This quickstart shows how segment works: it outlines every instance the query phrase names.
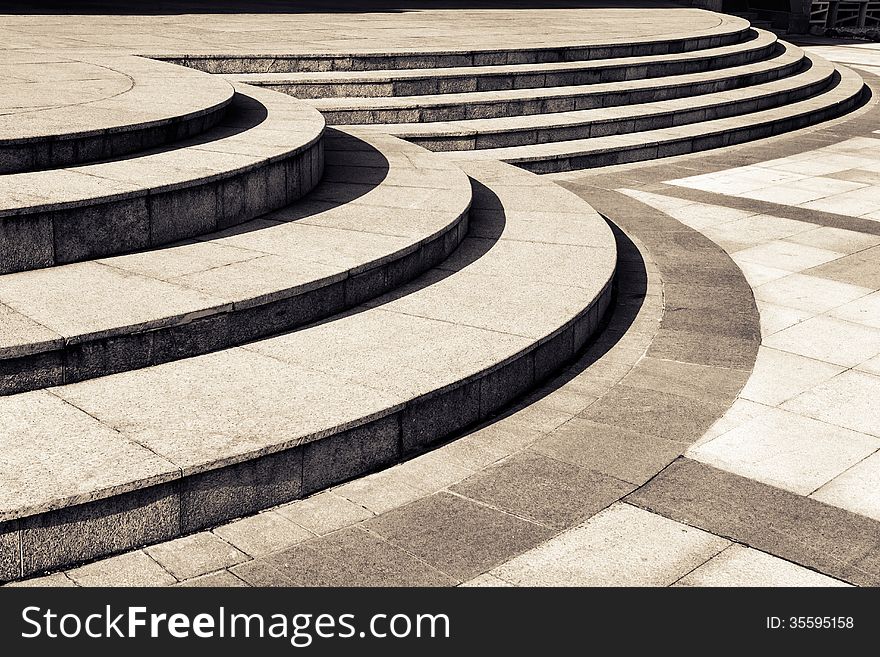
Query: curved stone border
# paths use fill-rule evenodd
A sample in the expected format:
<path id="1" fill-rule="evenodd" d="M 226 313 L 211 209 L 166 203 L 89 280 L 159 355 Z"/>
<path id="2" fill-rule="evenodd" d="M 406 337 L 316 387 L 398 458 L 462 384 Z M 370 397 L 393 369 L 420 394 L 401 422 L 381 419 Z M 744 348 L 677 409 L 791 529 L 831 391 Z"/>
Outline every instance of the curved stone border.
<path id="1" fill-rule="evenodd" d="M 83 62 L 122 74 L 131 80 L 132 87 L 128 91 L 88 103 L 42 108 L 0 116 L 0 174 L 61 167 L 120 156 L 193 137 L 217 125 L 235 94 L 232 85 L 221 79 L 164 63 L 132 56 L 102 57 L 94 56 Z M 51 80 L 42 80 L 40 84 L 51 84 Z"/>
<path id="2" fill-rule="evenodd" d="M 412 97 L 310 99 L 309 103 L 323 114 L 329 124 L 423 123 L 520 116 L 608 107 L 702 95 L 767 82 L 789 76 L 803 69 L 805 62 L 803 50 L 785 42 L 780 42 L 783 50 L 771 58 L 733 67 L 680 75 L 584 85 L 478 92 L 453 93 Z"/>
<path id="3" fill-rule="evenodd" d="M 12 174 L 0 177 L 0 273 L 8 273 L 101 257 L 164 244 L 236 225 L 289 204 L 312 189 L 323 173 L 323 119 L 317 111 L 292 98 L 272 92 L 241 86 L 228 114 L 215 129 L 189 143 L 132 158 L 85 165 L 69 169 Z"/>
<path id="4" fill-rule="evenodd" d="M 691 73 L 712 68 L 722 68 L 763 60 L 778 49 L 776 36 L 772 33 L 751 31 L 749 39 L 722 47 L 658 55 L 612 56 L 607 58 L 530 64 L 525 63 L 472 67 L 464 66 L 448 68 L 390 70 L 386 68 L 353 72 L 328 71 L 321 73 L 272 73 L 229 75 L 230 80 L 268 88 L 304 99 L 320 99 L 336 97 L 391 97 L 500 90 L 516 88 L 522 89 L 610 82 Z"/>
<path id="5" fill-rule="evenodd" d="M 307 54 L 258 54 L 250 55 L 230 54 L 200 55 L 196 54 L 160 55 L 155 58 L 212 73 L 358 71 L 376 69 L 398 69 L 523 64 L 553 61 L 576 61 L 609 57 L 623 57 L 643 55 L 657 55 L 716 47 L 740 41 L 749 30 L 749 21 L 736 17 L 723 15 L 719 24 L 705 34 L 659 39 L 648 37 L 631 41 L 512 49 L 489 49 L 417 51 L 359 52 Z"/>
<path id="6" fill-rule="evenodd" d="M 590 338 L 608 304 L 615 263 L 612 236 L 605 223 L 579 198 L 549 183 L 500 163 L 467 167 L 476 189 L 471 215 L 472 233 L 451 258 L 416 282 L 342 318 L 244 347 L 53 389 L 1 398 L 2 412 L 25 423 L 7 429 L 9 465 L 4 477 L 1 535 L 19 544 L 21 573 L 30 573 L 190 532 L 304 495 L 392 463 L 492 414 L 552 374 Z M 540 193 L 553 225 L 534 215 L 533 196 Z M 56 422 L 63 424 L 66 441 L 42 440 L 57 431 Z M 59 458 L 65 463 L 63 476 L 51 464 Z"/>
<path id="7" fill-rule="evenodd" d="M 706 121 L 686 126 L 604 137 L 483 150 L 456 152 L 455 158 L 480 159 L 499 159 L 537 173 L 555 173 L 650 160 L 743 143 L 777 135 L 836 118 L 853 110 L 870 98 L 870 92 L 859 75 L 844 67 L 838 67 L 839 77 L 835 84 L 816 96 L 790 104 L 743 115 Z"/>
<path id="8" fill-rule="evenodd" d="M 466 235 L 471 188 L 467 176 L 451 163 L 439 162 L 419 147 L 386 135 L 361 135 L 367 141 L 333 130 L 326 136 L 326 180 L 300 203 L 224 233 L 205 235 L 196 242 L 154 251 L 0 277 L 0 298 L 7 330 L 0 342 L 0 394 L 10 394 L 78 381 L 218 350 L 316 321 L 396 288 L 446 259 Z M 133 298 L 143 300 L 134 310 L 124 302 Z M 358 158 L 364 166 L 350 166 Z M 356 159 L 350 149 L 360 149 Z"/>
<path id="9" fill-rule="evenodd" d="M 777 80 L 747 87 L 673 100 L 664 99 L 632 105 L 525 116 L 445 122 L 381 125 L 373 128 L 405 139 L 435 151 L 454 151 L 488 149 L 625 134 L 683 126 L 707 120 L 737 116 L 806 99 L 826 89 L 833 79 L 835 68 L 830 62 L 819 60 L 811 67 L 800 73 Z"/>

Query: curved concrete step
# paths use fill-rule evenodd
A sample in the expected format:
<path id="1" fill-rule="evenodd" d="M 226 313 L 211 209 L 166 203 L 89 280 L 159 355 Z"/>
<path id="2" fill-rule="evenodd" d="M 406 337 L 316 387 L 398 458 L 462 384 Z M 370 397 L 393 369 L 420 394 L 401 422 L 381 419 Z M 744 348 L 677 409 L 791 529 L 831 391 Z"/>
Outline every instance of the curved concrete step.
<path id="1" fill-rule="evenodd" d="M 329 125 L 427 122 L 492 118 L 541 114 L 607 107 L 695 96 L 764 83 L 797 73 L 805 63 L 803 50 L 786 42 L 779 42 L 781 50 L 771 58 L 732 67 L 679 75 L 605 83 L 557 87 L 378 98 L 360 98 L 354 97 L 309 99 L 309 104 L 319 110 Z"/>
<path id="2" fill-rule="evenodd" d="M 309 195 L 290 206 L 237 227 L 157 250 L 0 276 L 0 394 L 11 394 L 156 364 L 228 347 L 315 321 L 393 289 L 439 263 L 456 248 L 466 232 L 471 189 L 467 176 L 458 167 L 414 145 L 390 136 L 346 134 L 333 130 L 325 137 L 326 165 L 324 180 Z"/>
<path id="3" fill-rule="evenodd" d="M 448 155 L 460 159 L 475 160 L 496 159 L 511 163 L 537 173 L 551 173 L 606 166 L 665 157 L 736 144 L 776 135 L 822 122 L 842 115 L 859 106 L 869 92 L 860 76 L 849 69 L 838 67 L 832 85 L 820 94 L 790 104 L 732 117 L 710 120 L 669 128 L 583 139 L 483 150 L 459 151 Z"/>
<path id="4" fill-rule="evenodd" d="M 58 62 L 44 64 L 30 72 L 25 65 L 12 70 L 21 78 L 3 79 L 4 94 L 16 100 L 17 108 L 0 107 L 0 174 L 68 166 L 128 154 L 185 139 L 199 134 L 219 123 L 234 94 L 233 86 L 220 78 L 165 63 L 133 56 L 96 56 L 84 60 L 60 57 Z"/>
<path id="5" fill-rule="evenodd" d="M 658 55 L 717 47 L 737 42 L 743 39 L 749 27 L 748 20 L 728 15 L 719 15 L 719 22 L 709 30 L 684 36 L 665 37 L 629 35 L 615 40 L 569 45 L 551 45 L 510 49 L 482 48 L 446 50 L 435 48 L 416 51 L 396 48 L 383 52 L 298 53 L 294 54 L 275 53 L 246 55 L 238 54 L 203 54 L 157 55 L 155 58 L 208 72 L 226 74 L 251 73 L 345 71 L 360 71 L 376 69 L 406 69 L 521 64 L 567 61 L 646 55 Z"/>
<path id="6" fill-rule="evenodd" d="M 282 94 L 241 85 L 222 122 L 202 135 L 167 148 L 131 157 L 60 169 L 0 175 L 0 273 L 16 272 L 106 256 L 164 244 L 232 226 L 291 203 L 317 185 L 323 170 L 322 138 L 325 121 L 315 109 Z"/>
<path id="7" fill-rule="evenodd" d="M 370 128 L 401 137 L 435 151 L 455 151 L 498 148 L 595 137 L 667 128 L 758 111 L 805 99 L 822 91 L 830 84 L 835 70 L 830 62 L 818 59 L 813 65 L 798 74 L 758 85 L 700 96 L 613 107 L 529 116 L 447 122 L 377 125 Z"/>
<path id="8" fill-rule="evenodd" d="M 5 456 L 0 462 L 0 534 L 9 537 L 0 548 L 15 544 L 23 575 L 183 534 L 298 497 L 399 459 L 491 414 L 551 374 L 587 342 L 608 303 L 616 256 L 614 237 L 600 216 L 576 196 L 552 183 L 499 163 L 466 164 L 475 181 L 470 235 L 448 261 L 391 296 L 324 323 L 241 347 L 65 386 L 0 398 L 0 413 L 11 420 L 0 427 Z"/>
<path id="9" fill-rule="evenodd" d="M 391 70 L 385 69 L 362 71 L 332 71 L 321 73 L 273 73 L 228 75 L 226 79 L 271 89 L 304 99 L 336 97 L 386 97 L 566 86 L 675 75 L 739 65 L 767 58 L 777 51 L 777 39 L 774 33 L 752 31 L 748 40 L 715 48 L 677 53 L 548 63 Z"/>

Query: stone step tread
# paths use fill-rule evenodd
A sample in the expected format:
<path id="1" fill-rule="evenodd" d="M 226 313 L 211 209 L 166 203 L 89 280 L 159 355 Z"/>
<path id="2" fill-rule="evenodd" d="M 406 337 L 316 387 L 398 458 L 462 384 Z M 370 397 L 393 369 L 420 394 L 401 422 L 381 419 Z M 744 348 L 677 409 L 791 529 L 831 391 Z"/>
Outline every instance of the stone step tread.
<path id="1" fill-rule="evenodd" d="M 472 191 L 466 175 L 454 164 L 435 157 L 422 148 L 393 137 L 354 131 L 343 133 L 333 130 L 327 135 L 325 179 L 309 194 L 292 205 L 233 228 L 154 250 L 0 276 L 0 360 L 64 349 L 64 345 L 80 344 L 173 326 L 252 308 L 322 288 L 403 257 L 424 244 L 453 229 L 466 215 Z M 345 147 L 357 139 L 362 149 L 359 160 Z"/>
<path id="2" fill-rule="evenodd" d="M 81 64 L 115 72 L 126 80 L 128 89 L 82 104 L 65 104 L 54 107 L 41 107 L 28 111 L 14 111 L 0 108 L 0 149 L 8 146 L 52 139 L 62 141 L 105 133 L 132 132 L 206 114 L 222 109 L 232 100 L 234 89 L 228 81 L 191 69 L 129 55 L 93 55 L 82 61 L 71 60 L 69 64 Z M 46 84 L 45 75 L 52 75 L 52 65 L 45 65 L 39 69 L 39 78 L 19 81 L 4 80 L 4 94 L 20 99 L 23 85 Z M 9 75 L 15 75 L 15 67 L 10 67 Z"/>
<path id="3" fill-rule="evenodd" d="M 583 125 L 650 116 L 657 116 L 747 102 L 780 96 L 780 102 L 786 102 L 788 94 L 828 82 L 835 70 L 833 65 L 825 60 L 817 59 L 811 67 L 796 75 L 751 86 L 696 96 L 644 103 L 546 114 L 424 123 L 372 124 L 371 129 L 406 138 L 481 135 Z"/>
<path id="4" fill-rule="evenodd" d="M 91 205 L 192 186 L 223 178 L 304 149 L 320 139 L 325 122 L 313 108 L 285 95 L 245 85 L 236 85 L 237 96 L 250 101 L 202 136 L 177 145 L 132 157 L 68 168 L 11 174 L 0 177 L 0 218 Z"/>
<path id="5" fill-rule="evenodd" d="M 727 68 L 676 75 L 601 83 L 555 87 L 545 87 L 408 96 L 370 97 L 333 97 L 308 99 L 308 103 L 321 111 L 402 109 L 409 108 L 426 108 L 449 105 L 498 103 L 516 100 L 531 100 L 589 95 L 602 96 L 643 90 L 658 89 L 761 74 L 790 66 L 803 60 L 804 56 L 802 49 L 789 43 L 779 41 L 784 49 L 774 57 Z"/>
<path id="6" fill-rule="evenodd" d="M 172 363 L 0 399 L 0 414 L 11 419 L 0 428 L 5 453 L 0 465 L 0 522 L 26 517 L 167 482 L 307 444 L 321 454 L 321 444 L 346 430 L 363 427 L 368 436 L 329 448 L 336 455 L 303 466 L 303 476 L 330 485 L 344 467 L 348 476 L 358 475 L 356 458 L 374 462 L 401 457 L 382 450 L 401 450 L 400 424 L 400 413 L 412 405 L 470 384 L 486 387 L 478 403 L 483 417 L 514 394 L 503 387 L 529 382 L 521 371 L 504 384 L 488 375 L 516 362 L 530 367 L 541 344 L 564 350 L 569 358 L 578 334 L 583 342 L 598 322 L 598 301 L 606 300 L 617 257 L 613 235 L 601 217 L 579 198 L 548 181 L 497 162 L 464 165 L 476 182 L 471 235 L 448 261 L 394 296 L 303 330 Z M 416 428 L 427 433 L 444 433 L 428 416 Z"/>
<path id="7" fill-rule="evenodd" d="M 476 78 L 486 76 L 511 75 L 537 75 L 555 72 L 589 70 L 602 70 L 610 68 L 632 68 L 672 62 L 695 60 L 709 60 L 735 53 L 743 53 L 765 49 L 779 41 L 774 33 L 764 31 L 753 31 L 752 38 L 729 45 L 706 49 L 658 55 L 651 55 L 530 64 L 514 64 L 460 67 L 405 69 L 376 69 L 364 71 L 342 71 L 278 73 L 242 73 L 224 74 L 224 78 L 237 82 L 244 82 L 255 85 L 308 84 L 375 83 L 401 81 L 424 80 L 461 77 Z"/>
<path id="8" fill-rule="evenodd" d="M 797 102 L 756 112 L 669 128 L 583 139 L 490 149 L 465 151 L 443 154 L 466 160 L 499 159 L 506 162 L 520 163 L 601 153 L 693 138 L 777 122 L 828 108 L 851 99 L 862 91 L 864 84 L 860 77 L 848 69 L 837 66 L 842 78 L 839 83 L 819 94 Z M 814 61 L 820 58 L 810 55 Z"/>
<path id="9" fill-rule="evenodd" d="M 653 22 L 648 34 L 629 34 L 583 42 L 549 43 L 543 38 L 523 46 L 521 38 L 515 39 L 519 46 L 512 48 L 507 43 L 478 48 L 461 48 L 458 43 L 454 48 L 435 47 L 420 42 L 417 47 L 402 47 L 366 48 L 329 50 L 325 44 L 323 53 L 293 48 L 286 50 L 277 47 L 262 52 L 252 47 L 247 54 L 221 48 L 202 48 L 198 54 L 181 52 L 171 53 L 165 51 L 145 52 L 146 56 L 185 64 L 203 70 L 218 62 L 239 62 L 241 66 L 265 71 L 276 69 L 290 60 L 299 64 L 339 70 L 352 68 L 353 63 L 374 65 L 375 61 L 385 59 L 396 64 L 400 62 L 409 67 L 441 58 L 454 60 L 462 65 L 474 65 L 475 61 L 495 60 L 501 58 L 520 61 L 568 51 L 602 52 L 611 49 L 618 49 L 639 51 L 655 47 L 668 48 L 670 44 L 680 44 L 686 48 L 705 41 L 717 42 L 739 37 L 749 29 L 749 21 L 730 15 L 719 15 L 716 23 L 710 28 L 693 29 L 689 34 L 657 34 Z M 219 73 L 215 66 L 210 72 Z"/>

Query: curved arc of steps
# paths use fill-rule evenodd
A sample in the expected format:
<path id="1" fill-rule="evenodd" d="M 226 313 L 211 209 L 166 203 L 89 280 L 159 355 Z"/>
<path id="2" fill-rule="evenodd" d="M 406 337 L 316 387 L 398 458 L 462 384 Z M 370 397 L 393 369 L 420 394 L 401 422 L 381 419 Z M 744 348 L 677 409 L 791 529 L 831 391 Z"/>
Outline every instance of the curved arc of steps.
<path id="1" fill-rule="evenodd" d="M 783 50 L 772 58 L 728 68 L 655 78 L 555 87 L 376 98 L 341 98 L 309 99 L 309 104 L 321 111 L 329 125 L 361 124 L 424 123 L 439 121 L 481 119 L 542 114 L 633 104 L 650 100 L 667 100 L 728 90 L 776 80 L 799 72 L 806 62 L 802 49 L 785 42 L 779 42 Z"/>
<path id="2" fill-rule="evenodd" d="M 554 113 L 545 115 L 450 122 L 377 125 L 374 129 L 392 134 L 425 146 L 435 151 L 453 151 L 496 148 L 534 143 L 552 142 L 666 128 L 704 121 L 707 117 L 720 118 L 744 114 L 808 98 L 825 89 L 830 83 L 835 70 L 834 65 L 824 60 L 817 60 L 814 65 L 799 74 L 757 85 L 690 98 L 649 102 L 637 105 Z"/>
<path id="3" fill-rule="evenodd" d="M 309 191 L 319 182 L 323 169 L 322 140 L 325 124 L 318 112 L 300 101 L 274 92 L 240 85 L 229 112 L 219 125 L 190 142 L 182 142 L 156 152 L 64 169 L 0 175 L 0 272 L 9 273 L 106 256 L 164 244 L 238 224 L 289 204 Z"/>
<path id="4" fill-rule="evenodd" d="M 11 394 L 157 364 L 228 347 L 316 321 L 393 289 L 443 261 L 465 237 L 472 188 L 466 175 L 457 167 L 412 144 L 390 136 L 332 132 L 327 134 L 325 179 L 310 194 L 290 206 L 235 228 L 162 249 L 0 276 L 0 314 L 7 329 L 0 333 L 0 394 Z M 356 190 L 340 199 L 339 187 Z M 361 166 L 345 166 L 357 160 Z"/>
<path id="5" fill-rule="evenodd" d="M 553 61 L 576 61 L 590 59 L 644 55 L 654 55 L 710 48 L 738 42 L 745 38 L 750 24 L 744 19 L 728 15 L 719 15 L 720 23 L 704 34 L 658 39 L 651 37 L 621 42 L 595 43 L 563 46 L 541 46 L 513 49 L 491 49 L 415 51 L 311 53 L 288 54 L 276 53 L 246 55 L 230 54 L 200 55 L 196 54 L 158 55 L 156 59 L 186 66 L 210 73 L 221 74 L 286 72 L 357 71 L 379 68 L 401 69 L 491 65 L 496 64 L 523 64 Z"/>
<path id="6" fill-rule="evenodd" d="M 133 84 L 126 92 L 86 103 L 43 108 L 0 115 L 0 174 L 69 166 L 128 154 L 189 138 L 202 133 L 218 124 L 234 95 L 233 86 L 225 80 L 189 69 L 132 56 L 88 57 L 87 63 L 124 74 Z"/>
<path id="7" fill-rule="evenodd" d="M 608 302 L 617 257 L 614 236 L 600 216 L 574 194 L 528 173 L 497 162 L 463 165 L 475 182 L 470 235 L 450 259 L 400 291 L 332 321 L 242 347 L 75 384 L 0 398 L 0 412 L 16 421 L 0 428 L 8 457 L 1 465 L 4 486 L 0 492 L 0 533 L 19 533 L 24 575 L 177 536 L 304 495 L 393 462 L 489 415 L 551 374 L 577 352 L 595 330 Z M 535 197 L 542 199 L 542 210 L 534 211 Z M 65 440 L 56 439 L 61 426 Z"/>
<path id="8" fill-rule="evenodd" d="M 858 107 L 870 93 L 860 76 L 848 68 L 836 65 L 838 82 L 819 94 L 790 104 L 731 117 L 709 120 L 677 127 L 607 136 L 484 150 L 459 151 L 445 155 L 468 160 L 497 159 L 511 163 L 536 173 L 552 173 L 648 160 L 733 145 L 779 134 L 836 118 Z"/>
<path id="9" fill-rule="evenodd" d="M 354 72 L 344 72 L 272 74 L 233 74 L 226 78 L 236 82 L 265 87 L 304 99 L 354 96 L 365 97 L 414 96 L 450 92 L 481 91 L 586 84 L 687 73 L 714 68 L 722 68 L 761 60 L 772 54 L 777 46 L 776 34 L 755 30 L 750 40 L 716 48 L 661 55 L 646 55 L 564 62 L 427 69 L 390 70 L 383 69 Z"/>

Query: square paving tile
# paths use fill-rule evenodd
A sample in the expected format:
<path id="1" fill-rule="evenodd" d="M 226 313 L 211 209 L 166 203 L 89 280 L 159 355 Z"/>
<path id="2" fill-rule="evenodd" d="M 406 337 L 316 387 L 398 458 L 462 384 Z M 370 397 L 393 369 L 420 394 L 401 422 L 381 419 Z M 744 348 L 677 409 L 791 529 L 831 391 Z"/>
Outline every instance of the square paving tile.
<path id="1" fill-rule="evenodd" d="M 849 284 L 809 275 L 795 273 L 789 276 L 761 285 L 754 290 L 755 298 L 760 301 L 768 302 L 814 313 L 822 313 L 871 293 L 873 289 Z"/>
<path id="2" fill-rule="evenodd" d="M 734 257 L 735 262 L 748 262 L 793 272 L 798 272 L 843 257 L 843 253 L 782 240 L 773 240 L 737 252 Z"/>
<path id="3" fill-rule="evenodd" d="M 784 404 L 782 408 L 832 424 L 875 436 L 880 437 L 880 376 L 862 372 L 850 370 L 832 378 L 812 388 Z"/>
<path id="4" fill-rule="evenodd" d="M 470 579 L 549 538 L 552 532 L 545 528 L 475 502 L 447 493 L 438 493 L 366 522 L 364 526 L 393 544 L 459 581 Z"/>
<path id="5" fill-rule="evenodd" d="M 530 451 L 526 451 L 511 457 L 472 476 L 451 488 L 453 492 L 543 525 L 562 529 L 570 526 L 596 513 L 632 490 L 633 486 L 599 472 Z"/>
<path id="6" fill-rule="evenodd" d="M 808 495 L 880 447 L 880 440 L 864 434 L 833 426 L 779 409 L 772 409 L 711 440 L 688 450 L 687 456 L 712 466 L 803 495 Z"/>
<path id="7" fill-rule="evenodd" d="M 767 347 L 760 347 L 753 371 L 740 394 L 742 398 L 770 406 L 776 406 L 844 371 L 842 367 Z"/>
<path id="8" fill-rule="evenodd" d="M 880 236 L 827 226 L 821 227 L 800 233 L 785 239 L 787 241 L 833 251 L 850 254 L 864 250 L 880 244 Z"/>
<path id="9" fill-rule="evenodd" d="M 812 494 L 812 498 L 880 521 L 880 452 L 876 452 L 855 465 Z"/>
<path id="10" fill-rule="evenodd" d="M 868 295 L 834 309 L 828 313 L 829 316 L 875 328 L 880 329 L 880 292 Z"/>
<path id="11" fill-rule="evenodd" d="M 519 586 L 662 586 L 671 584 L 728 546 L 727 540 L 626 504 L 618 503 L 571 530 L 493 570 L 489 573 Z"/>
<path id="12" fill-rule="evenodd" d="M 854 367 L 880 353 L 880 330 L 826 316 L 818 316 L 775 333 L 763 340 L 765 346 L 846 367 Z"/>

